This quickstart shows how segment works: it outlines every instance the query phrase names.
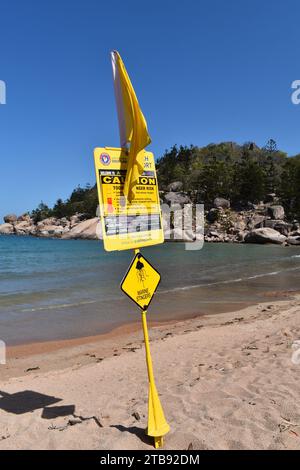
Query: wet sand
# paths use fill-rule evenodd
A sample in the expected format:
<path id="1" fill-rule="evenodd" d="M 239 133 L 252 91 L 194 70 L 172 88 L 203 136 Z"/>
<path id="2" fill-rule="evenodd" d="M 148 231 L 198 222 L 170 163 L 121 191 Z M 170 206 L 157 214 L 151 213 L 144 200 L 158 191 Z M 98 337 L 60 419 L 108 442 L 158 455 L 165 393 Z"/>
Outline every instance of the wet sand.
<path id="1" fill-rule="evenodd" d="M 28 343 L 15 345 L 7 347 L 6 355 L 8 360 L 8 364 L 0 368 L 0 380 L 20 375 L 27 369 L 32 367 L 28 364 L 38 357 L 38 363 L 42 362 L 45 369 L 49 370 L 72 365 L 79 359 L 81 364 L 89 363 L 89 354 L 96 349 L 98 358 L 103 358 L 119 354 L 129 346 L 143 343 L 142 326 L 140 315 L 136 312 L 136 321 L 119 326 L 105 333 L 89 336 L 85 336 L 60 340 Z M 227 321 L 240 310 L 246 312 L 247 308 L 256 305 L 248 302 L 239 302 L 235 303 L 223 303 L 216 306 L 214 314 L 201 312 L 186 315 L 182 314 L 180 320 L 153 321 L 149 312 L 147 318 L 148 325 L 152 332 L 152 339 L 162 339 L 165 333 L 177 334 L 185 330 L 190 324 L 193 329 L 194 322 L 198 323 L 202 318 L 206 325 L 222 324 L 223 321 Z M 281 300 L 285 298 L 290 298 L 298 293 L 290 291 L 265 292 L 264 296 L 271 301 L 272 299 Z"/>

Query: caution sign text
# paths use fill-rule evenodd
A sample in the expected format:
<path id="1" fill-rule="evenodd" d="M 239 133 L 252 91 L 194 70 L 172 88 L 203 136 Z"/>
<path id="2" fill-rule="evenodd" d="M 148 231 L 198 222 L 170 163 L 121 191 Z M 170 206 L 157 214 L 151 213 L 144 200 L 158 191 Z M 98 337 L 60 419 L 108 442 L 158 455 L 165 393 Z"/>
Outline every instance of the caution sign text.
<path id="1" fill-rule="evenodd" d="M 156 173 L 153 153 L 144 151 L 144 170 L 137 183 L 135 199 L 130 203 L 123 194 L 123 189 L 126 177 L 128 153 L 125 149 L 107 148 L 96 148 L 94 153 L 98 192 L 102 222 L 104 248 L 109 251 L 116 250 L 133 249 L 161 243 L 164 241 Z"/>

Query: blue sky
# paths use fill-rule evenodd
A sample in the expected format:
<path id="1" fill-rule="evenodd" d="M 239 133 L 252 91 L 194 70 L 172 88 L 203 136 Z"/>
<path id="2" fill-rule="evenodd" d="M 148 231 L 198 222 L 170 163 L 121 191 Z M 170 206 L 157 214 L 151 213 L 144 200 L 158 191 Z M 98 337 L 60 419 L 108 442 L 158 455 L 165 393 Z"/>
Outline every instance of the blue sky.
<path id="1" fill-rule="evenodd" d="M 119 49 L 135 88 L 153 141 L 149 149 L 159 156 L 174 143 L 204 145 L 213 142 L 233 140 L 242 143 L 251 139 L 261 145 L 273 137 L 280 147 L 292 155 L 299 152 L 300 107 L 291 103 L 291 82 L 300 78 L 299 57 L 300 30 L 299 25 L 300 5 L 298 1 L 232 0 L 139 1 L 65 0 L 0 0 L 0 79 L 7 83 L 7 105 L 0 105 L 0 217 L 9 212 L 21 213 L 35 207 L 42 200 L 51 206 L 58 197 L 66 198 L 77 184 L 94 183 L 93 150 L 95 146 L 118 146 L 119 140 L 109 51 Z"/>

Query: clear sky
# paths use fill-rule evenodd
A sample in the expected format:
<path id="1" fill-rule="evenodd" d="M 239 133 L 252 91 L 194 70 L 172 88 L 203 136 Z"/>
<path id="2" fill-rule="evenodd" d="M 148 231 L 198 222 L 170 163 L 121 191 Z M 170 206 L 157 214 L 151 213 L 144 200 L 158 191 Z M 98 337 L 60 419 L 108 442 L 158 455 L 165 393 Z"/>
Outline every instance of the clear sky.
<path id="1" fill-rule="evenodd" d="M 261 145 L 273 137 L 280 148 L 292 155 L 299 152 L 300 107 L 291 103 L 291 83 L 300 78 L 299 55 L 300 33 L 299 23 L 300 3 L 295 0 L 187 0 L 183 1 L 91 0 L 0 0 L 0 79 L 7 83 L 7 104 L 0 106 L 0 217 L 9 212 L 21 213 L 36 207 L 41 200 L 52 205 L 58 197 L 66 198 L 77 184 L 94 183 L 93 150 L 94 146 L 118 146 L 119 140 L 109 52 L 114 48 L 120 52 L 136 90 L 153 142 L 149 148 L 158 156 L 175 143 L 203 145 L 213 142 L 233 140 L 242 143 L 251 139 Z"/>

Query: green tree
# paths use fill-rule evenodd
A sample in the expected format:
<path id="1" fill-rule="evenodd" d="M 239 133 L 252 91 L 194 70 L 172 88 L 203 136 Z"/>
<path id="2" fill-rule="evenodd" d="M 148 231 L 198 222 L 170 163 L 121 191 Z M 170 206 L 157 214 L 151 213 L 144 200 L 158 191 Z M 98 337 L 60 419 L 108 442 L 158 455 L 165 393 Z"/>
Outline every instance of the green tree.
<path id="1" fill-rule="evenodd" d="M 266 193 L 273 193 L 277 191 L 279 187 L 280 183 L 280 172 L 281 170 L 279 166 L 277 161 L 278 153 L 276 141 L 274 139 L 270 139 L 262 150 L 263 151 L 262 158 L 262 163 L 264 168 L 265 174 L 265 187 Z"/>
<path id="2" fill-rule="evenodd" d="M 31 216 L 33 219 L 35 223 L 52 216 L 53 213 L 51 209 L 45 204 L 44 204 L 42 200 L 41 202 L 36 209 L 31 212 Z"/>
<path id="3" fill-rule="evenodd" d="M 200 199 L 203 203 L 212 204 L 215 197 L 222 197 L 230 199 L 232 194 L 232 180 L 233 176 L 232 165 L 226 161 L 218 161 L 214 157 L 211 162 L 204 164 L 199 174 L 198 180 L 197 182 Z"/>
<path id="4" fill-rule="evenodd" d="M 296 218 L 296 219 L 300 220 L 300 159 L 296 158 L 289 158 L 285 164 L 283 169 L 279 191 L 279 195 L 286 212 L 290 219 Z"/>
<path id="5" fill-rule="evenodd" d="M 245 160 L 240 164 L 235 167 L 235 174 L 233 180 L 234 180 L 235 188 L 234 200 L 237 202 L 242 202 L 244 203 L 251 202 L 255 203 L 260 201 L 264 198 L 265 194 L 265 174 L 263 168 L 255 161 L 249 158 L 248 160 Z"/>
<path id="6" fill-rule="evenodd" d="M 66 206 L 62 199 L 59 198 L 55 204 L 53 208 L 53 215 L 58 218 L 61 218 L 66 216 Z"/>

